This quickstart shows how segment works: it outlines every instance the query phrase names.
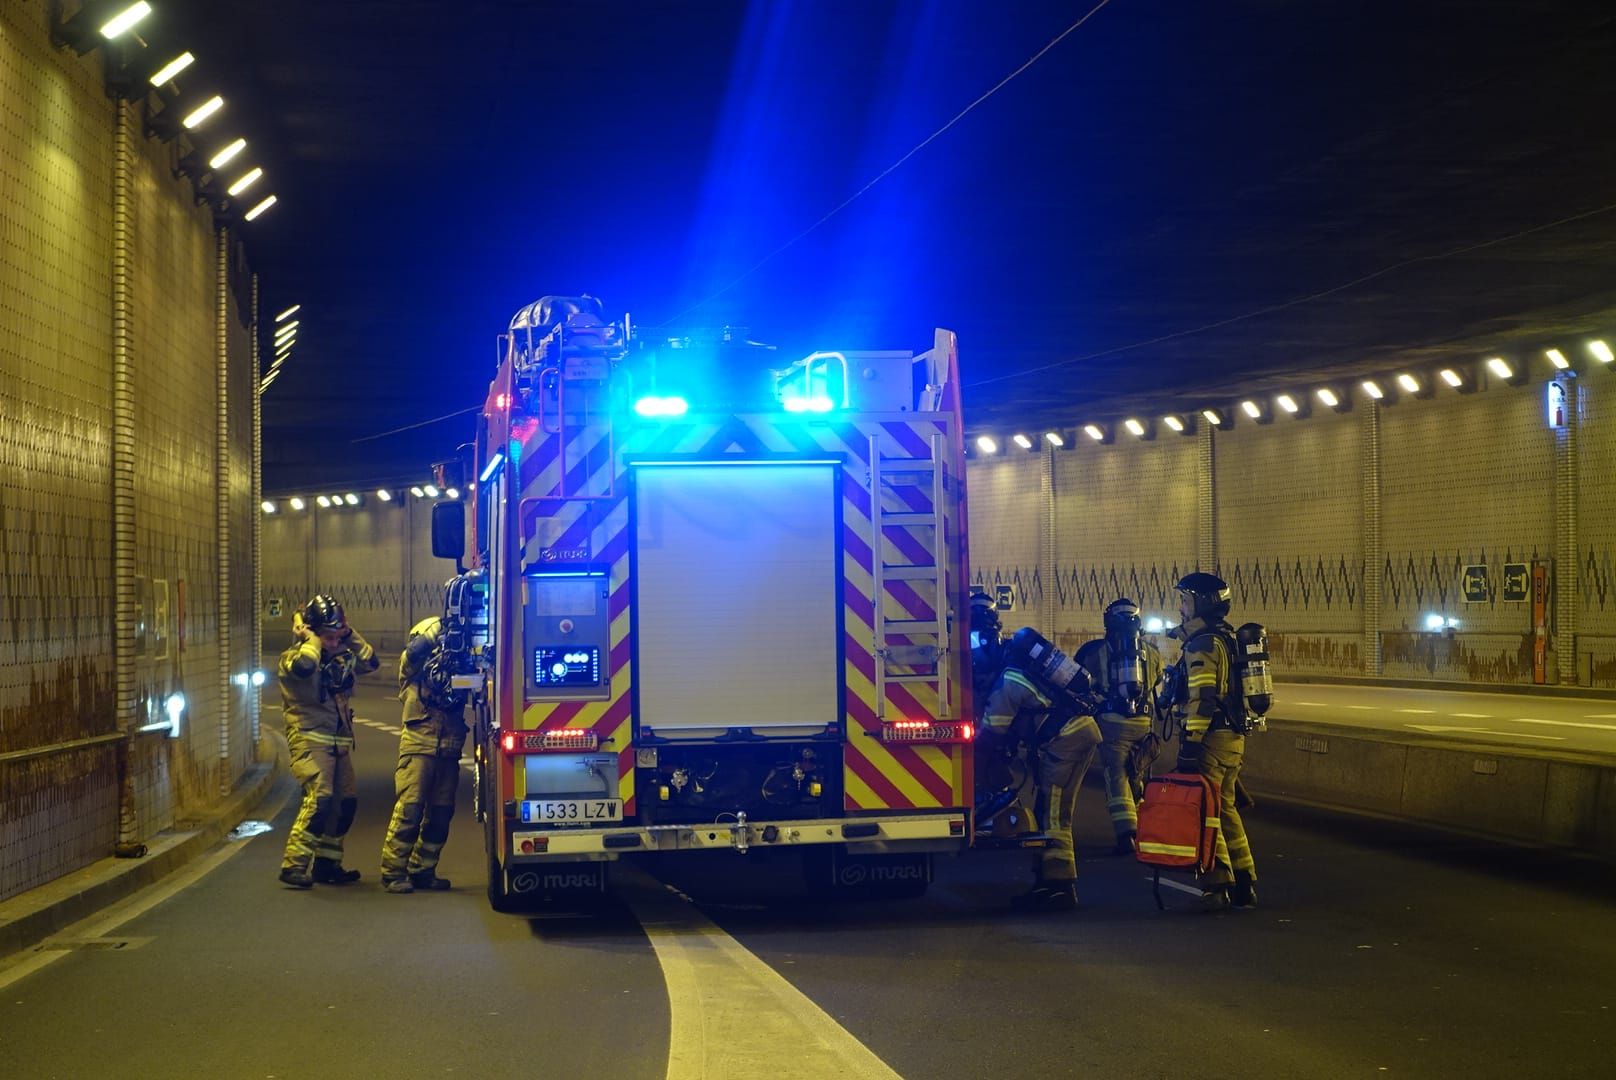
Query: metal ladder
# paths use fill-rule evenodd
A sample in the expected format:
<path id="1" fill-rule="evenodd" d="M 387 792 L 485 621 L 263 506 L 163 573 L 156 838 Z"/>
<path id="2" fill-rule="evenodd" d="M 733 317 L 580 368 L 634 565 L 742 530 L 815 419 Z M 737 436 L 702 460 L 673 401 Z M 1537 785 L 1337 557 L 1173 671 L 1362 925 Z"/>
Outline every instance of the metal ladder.
<path id="1" fill-rule="evenodd" d="M 939 432 L 929 439 L 930 458 L 881 458 L 879 433 L 869 436 L 869 469 L 873 546 L 875 689 L 877 718 L 885 719 L 886 684 L 922 683 L 936 686 L 940 719 L 952 716 L 947 559 L 949 537 L 944 509 L 946 477 L 947 441 Z M 885 564 L 883 527 L 891 525 L 933 528 L 932 565 Z M 885 583 L 899 580 L 932 583 L 933 619 L 887 618 Z M 889 483 L 888 476 L 930 474 L 931 512 L 884 512 L 882 492 L 893 487 L 919 485 Z M 896 636 L 936 638 L 936 645 L 893 645 L 889 639 Z M 932 666 L 932 672 L 889 674 L 889 663 L 907 667 Z"/>

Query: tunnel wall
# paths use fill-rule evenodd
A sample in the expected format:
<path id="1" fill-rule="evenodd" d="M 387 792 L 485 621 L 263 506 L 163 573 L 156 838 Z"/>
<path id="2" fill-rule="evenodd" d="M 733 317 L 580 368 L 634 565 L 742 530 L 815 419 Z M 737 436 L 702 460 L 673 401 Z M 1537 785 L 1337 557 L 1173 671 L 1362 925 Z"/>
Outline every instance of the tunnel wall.
<path id="1" fill-rule="evenodd" d="M 325 592 L 342 603 L 350 622 L 382 653 L 400 652 L 411 624 L 442 611 L 444 583 L 455 574 L 453 562 L 431 556 L 431 503 L 395 488 L 397 495 L 390 502 L 378 499 L 373 489 L 362 491 L 359 507 L 319 509 L 312 493 L 302 493 L 307 506 L 302 512 L 290 510 L 286 496 L 271 494 L 277 511 L 263 518 L 264 646 L 266 654 L 277 654 L 291 643 L 290 620 L 293 609 L 313 595 Z"/>
<path id="2" fill-rule="evenodd" d="M 134 131 L 127 206 L 129 394 L 133 452 L 122 464 L 125 486 L 120 490 L 114 446 L 114 184 L 117 107 L 104 88 L 99 53 L 82 58 L 50 44 L 47 4 L 0 4 L 0 400 L 0 899 L 48 881 L 210 810 L 255 761 L 256 697 L 230 680 L 253 667 L 255 629 L 252 599 L 253 439 L 252 286 L 241 250 L 173 174 L 172 147 L 141 137 L 139 107 L 126 106 Z M 133 672 L 120 698 L 116 633 L 115 505 L 122 499 L 131 524 L 133 632 L 123 644 Z M 162 702 L 178 691 L 187 702 L 177 730 L 137 730 L 168 720 Z M 221 355 L 227 408 L 219 409 Z"/>
<path id="3" fill-rule="evenodd" d="M 1012 585 L 1020 607 L 1060 643 L 1072 646 L 1099 633 L 1101 611 L 1111 599 L 1127 594 L 1152 614 L 1177 618 L 1171 583 L 1194 568 L 1215 571 L 1232 586 L 1234 621 L 1258 620 L 1268 625 L 1280 675 L 1516 685 L 1616 686 L 1616 592 L 1612 553 L 1616 531 L 1616 377 L 1598 368 L 1556 382 L 1567 390 L 1568 422 L 1558 428 L 1548 422 L 1548 384 L 1541 375 L 1516 386 L 1482 375 L 1470 392 L 1441 391 L 1375 406 L 1360 398 L 1343 414 L 1318 407 L 1299 420 L 1282 414 L 1261 425 L 1238 415 L 1232 426 L 1136 439 L 1123 431 L 1103 445 L 1079 435 L 1068 449 L 974 451 L 968 465 L 973 580 Z M 1541 567 L 1544 588 L 1540 634 L 1531 595 L 1504 595 L 1505 566 Z M 1465 591 L 1466 567 L 1486 567 L 1485 595 Z M 1438 633 L 1426 628 L 1432 614 L 1446 620 Z"/>

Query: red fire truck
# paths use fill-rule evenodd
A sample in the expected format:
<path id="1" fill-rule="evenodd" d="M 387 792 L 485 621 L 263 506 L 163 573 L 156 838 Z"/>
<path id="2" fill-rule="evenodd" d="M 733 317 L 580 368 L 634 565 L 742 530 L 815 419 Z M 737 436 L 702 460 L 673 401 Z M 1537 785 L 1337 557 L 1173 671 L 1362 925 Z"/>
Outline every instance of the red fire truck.
<path id="1" fill-rule="evenodd" d="M 434 518 L 434 553 L 468 561 L 448 623 L 466 633 L 476 690 L 477 811 L 485 826 L 490 900 L 500 910 L 568 892 L 604 889 L 608 864 L 626 854 L 801 848 L 831 885 L 879 882 L 917 893 L 930 881 L 932 857 L 970 844 L 973 779 L 969 657 L 965 474 L 955 335 L 940 329 L 926 352 L 817 352 L 792 362 L 733 333 L 650 342 L 588 297 L 546 297 L 518 311 L 500 340 L 500 361 L 479 422 L 466 502 L 438 505 Z"/>

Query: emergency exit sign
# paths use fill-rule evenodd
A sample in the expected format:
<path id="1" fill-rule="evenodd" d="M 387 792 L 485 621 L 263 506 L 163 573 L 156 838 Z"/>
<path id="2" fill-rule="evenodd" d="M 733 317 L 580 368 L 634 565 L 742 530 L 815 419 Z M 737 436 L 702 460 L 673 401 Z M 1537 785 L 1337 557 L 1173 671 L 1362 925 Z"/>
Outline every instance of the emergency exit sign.
<path id="1" fill-rule="evenodd" d="M 1529 599 L 1531 582 L 1529 565 L 1525 563 L 1506 563 L 1503 567 L 1501 598 L 1504 602 L 1523 603 Z"/>
<path id="2" fill-rule="evenodd" d="M 1464 566 L 1462 578 L 1462 591 L 1465 602 L 1470 603 L 1486 602 L 1490 596 L 1488 566 L 1484 564 Z"/>

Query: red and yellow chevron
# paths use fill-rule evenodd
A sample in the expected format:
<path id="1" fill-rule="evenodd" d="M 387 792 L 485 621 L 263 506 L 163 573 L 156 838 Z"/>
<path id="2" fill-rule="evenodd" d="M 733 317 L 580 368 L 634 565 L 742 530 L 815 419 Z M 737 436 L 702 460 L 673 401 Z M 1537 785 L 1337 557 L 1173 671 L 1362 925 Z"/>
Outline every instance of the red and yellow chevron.
<path id="1" fill-rule="evenodd" d="M 875 537 L 874 498 L 885 513 L 931 513 L 931 482 L 885 483 L 873 494 L 869 467 L 872 436 L 884 462 L 930 458 L 930 440 L 935 434 L 951 435 L 948 414 L 899 414 L 896 418 L 868 417 L 806 420 L 782 416 L 691 417 L 653 425 L 636 424 L 613 435 L 605 425 L 575 426 L 535 438 L 521 455 L 520 478 L 526 558 L 533 562 L 545 551 L 609 567 L 610 696 L 604 701 L 527 704 L 521 728 L 590 728 L 619 754 L 620 793 L 628 816 L 634 812 L 633 690 L 626 455 L 673 454 L 707 460 L 783 453 L 835 455 L 843 459 L 842 506 L 843 669 L 845 689 L 844 807 L 848 812 L 968 806 L 971 782 L 970 745 L 896 745 L 880 742 L 881 719 L 954 720 L 962 718 L 965 664 L 961 648 L 953 648 L 945 664 L 949 704 L 944 716 L 936 686 L 923 683 L 887 683 L 880 703 L 876 697 L 875 558 L 885 566 L 943 566 L 946 592 L 956 612 L 964 612 L 963 505 L 956 499 L 943 507 L 939 525 L 885 525 Z M 905 580 L 884 580 L 882 610 L 887 619 L 934 620 L 934 587 Z M 890 638 L 890 644 L 929 644 L 931 639 Z M 920 669 L 898 667 L 888 660 L 888 674 L 917 673 Z"/>

